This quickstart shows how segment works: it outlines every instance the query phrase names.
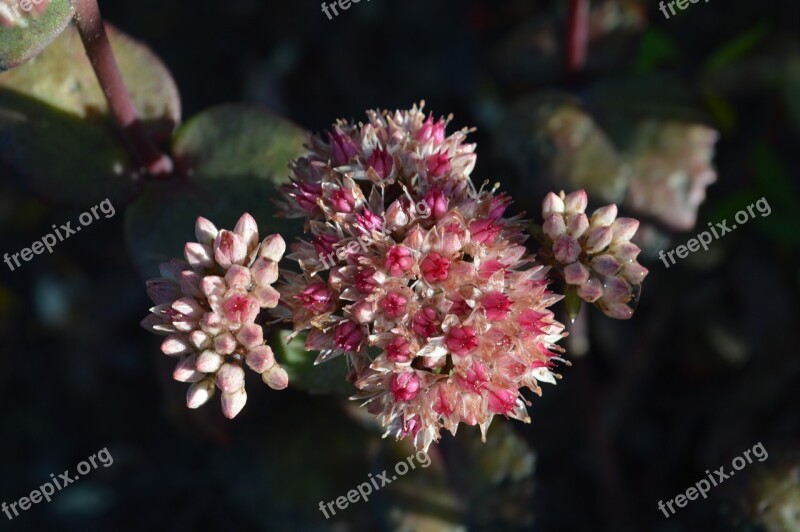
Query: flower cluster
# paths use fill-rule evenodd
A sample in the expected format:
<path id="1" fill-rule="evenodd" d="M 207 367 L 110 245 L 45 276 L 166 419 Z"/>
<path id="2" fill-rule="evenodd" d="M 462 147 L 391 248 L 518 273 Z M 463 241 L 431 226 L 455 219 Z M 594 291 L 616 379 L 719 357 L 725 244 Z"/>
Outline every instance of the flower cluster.
<path id="1" fill-rule="evenodd" d="M 435 121 L 415 106 L 410 111 L 368 114 L 368 123 L 355 125 L 339 120 L 325 140 L 316 136 L 310 143 L 311 154 L 293 163 L 294 181 L 284 189 L 286 216 L 305 216 L 311 239 L 294 244 L 288 257 L 297 261 L 303 273 L 285 273 L 279 315 L 294 322 L 295 332 L 307 330 L 306 349 L 320 352 L 317 363 L 345 354 L 351 368 L 350 376 L 370 412 L 396 437 L 412 436 L 417 449 L 425 449 L 440 437 L 441 427 L 454 433 L 460 423 L 480 426 L 483 435 L 496 413 L 529 422 L 521 387 L 540 393 L 539 382 L 556 383 L 552 367 L 562 349 L 555 344 L 566 334 L 549 307 L 561 298 L 547 289 L 547 267 L 535 264 L 524 245 L 523 220 L 503 216 L 511 200 L 490 190 L 476 190 L 468 176 L 475 164 L 474 145 L 463 144 L 466 129 L 445 137 L 446 119 Z M 424 204 L 429 215 L 423 218 L 412 217 L 411 209 Z M 332 256 L 333 267 L 326 271 L 320 258 Z M 357 244 L 367 234 L 370 246 Z"/>
<path id="2" fill-rule="evenodd" d="M 207 218 L 198 218 L 195 229 L 197 241 L 185 245 L 185 261 L 175 260 L 162 264 L 160 270 L 162 277 L 147 282 L 148 294 L 156 305 L 142 323 L 145 328 L 159 334 L 168 334 L 160 349 L 168 356 L 179 358 L 173 376 L 178 381 L 192 383 L 187 395 L 188 408 L 197 408 L 208 401 L 217 387 L 221 390 L 222 409 L 226 417 L 233 418 L 240 412 L 246 402 L 243 363 L 262 376 L 264 382 L 274 389 L 284 389 L 288 383 L 287 372 L 276 363 L 272 350 L 264 341 L 262 327 L 256 321 L 261 309 L 274 308 L 280 299 L 279 293 L 271 286 L 278 278 L 278 263 L 287 248 L 280 235 L 271 235 L 259 243 L 257 223 L 249 214 L 243 214 L 233 231 L 219 230 Z"/>
<path id="3" fill-rule="evenodd" d="M 629 241 L 638 228 L 640 222 L 631 218 L 617 218 L 617 206 L 612 204 L 595 210 L 590 219 L 584 212 L 587 205 L 587 195 L 583 189 L 568 195 L 549 193 L 543 202 L 542 215 L 544 221 L 542 229 L 546 237 L 541 258 L 561 272 L 567 285 L 575 287 L 580 298 L 594 304 L 610 317 L 618 319 L 627 319 L 632 316 L 642 282 L 649 271 L 636 261 L 640 249 Z"/>

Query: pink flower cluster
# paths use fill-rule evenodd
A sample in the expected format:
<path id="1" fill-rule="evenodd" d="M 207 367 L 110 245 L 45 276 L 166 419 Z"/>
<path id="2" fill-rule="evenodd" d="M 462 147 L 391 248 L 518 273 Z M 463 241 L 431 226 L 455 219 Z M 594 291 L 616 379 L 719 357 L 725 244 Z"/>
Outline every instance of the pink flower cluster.
<path id="1" fill-rule="evenodd" d="M 586 216 L 587 196 L 583 189 L 568 195 L 549 193 L 543 202 L 542 215 L 544 222 L 542 228 L 547 239 L 540 257 L 563 275 L 565 282 L 576 288 L 579 298 L 594 304 L 610 317 L 618 319 L 627 319 L 631 317 L 640 291 L 640 286 L 649 271 L 636 261 L 640 248 L 629 241 L 640 225 L 637 220 L 630 218 L 617 218 L 617 206 L 612 204 L 595 210 L 590 219 Z"/>
<path id="2" fill-rule="evenodd" d="M 217 387 L 221 390 L 222 409 L 226 417 L 233 418 L 240 412 L 246 401 L 244 363 L 262 376 L 264 382 L 274 389 L 284 389 L 288 383 L 287 372 L 276 363 L 272 350 L 263 339 L 263 329 L 256 321 L 261 309 L 275 308 L 281 295 L 271 286 L 278 278 L 278 263 L 287 248 L 280 235 L 270 235 L 260 243 L 256 221 L 248 214 L 243 214 L 233 231 L 219 230 L 209 221 L 201 217 L 196 222 L 196 241 L 185 245 L 185 261 L 175 260 L 162 264 L 160 270 L 162 277 L 147 282 L 148 294 L 156 305 L 141 324 L 147 329 L 167 336 L 160 348 L 165 354 L 179 359 L 173 374 L 174 380 L 192 383 L 187 395 L 188 408 L 197 408 L 209 400 Z"/>
<path id="3" fill-rule="evenodd" d="M 540 393 L 539 382 L 556 383 L 552 367 L 562 349 L 555 344 L 564 336 L 563 327 L 548 308 L 562 297 L 548 290 L 547 267 L 536 264 L 524 245 L 523 220 L 503 216 L 511 200 L 490 190 L 476 190 L 468 177 L 475 164 L 474 145 L 464 144 L 465 130 L 446 136 L 447 119 L 435 121 L 416 106 L 408 111 L 369 113 L 367 123 L 355 125 L 339 120 L 325 140 L 316 136 L 310 144 L 311 154 L 293 163 L 294 179 L 285 189 L 284 213 L 306 218 L 311 239 L 294 244 L 288 257 L 297 261 L 303 273 L 287 273 L 280 288 L 283 300 L 275 311 L 293 322 L 296 332 L 307 330 L 306 349 L 320 352 L 317 363 L 345 354 L 359 397 L 395 437 L 413 437 L 417 449 L 425 449 L 440 437 L 441 427 L 455 433 L 459 424 L 479 425 L 484 435 L 496 413 L 529 422 L 521 387 Z M 414 219 L 410 212 L 419 201 L 428 205 L 430 216 Z M 326 272 L 318 259 L 319 255 L 336 257 L 333 267 Z M 370 247 L 350 245 L 363 235 L 371 236 Z"/>

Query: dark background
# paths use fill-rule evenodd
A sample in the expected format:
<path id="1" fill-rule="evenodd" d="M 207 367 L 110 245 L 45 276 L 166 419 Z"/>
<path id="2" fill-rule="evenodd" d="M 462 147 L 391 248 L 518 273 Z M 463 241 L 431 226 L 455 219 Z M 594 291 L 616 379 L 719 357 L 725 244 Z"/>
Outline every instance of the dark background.
<path id="1" fill-rule="evenodd" d="M 475 428 L 463 427 L 432 450 L 432 467 L 416 471 L 326 521 L 317 508 L 412 453 L 409 447 L 386 441 L 347 401 L 286 390 L 279 393 L 250 382 L 248 405 L 234 422 L 223 419 L 216 399 L 198 412 L 184 408 L 185 385 L 171 381 L 170 361 L 157 350 L 159 341 L 138 326 L 150 305 L 141 279 L 131 265 L 123 236 L 123 208 L 14 272 L 0 267 L 0 501 L 12 502 L 106 446 L 115 460 L 9 522 L 0 514 L 0 530 L 459 530 L 774 530 L 800 529 L 800 382 L 797 143 L 800 120 L 800 7 L 792 0 L 701 2 L 667 21 L 652 2 L 602 2 L 639 22 L 612 24 L 590 44 L 587 67 L 568 74 L 560 51 L 566 29 L 566 2 L 373 0 L 356 4 L 329 22 L 316 2 L 138 0 L 100 3 L 109 21 L 152 47 L 172 71 L 183 96 L 184 119 L 211 105 L 237 100 L 262 104 L 312 131 L 321 131 L 338 117 L 361 119 L 366 108 L 406 108 L 423 99 L 435 115 L 455 114 L 452 127 L 477 126 L 478 162 L 473 178 L 497 180 L 515 199 L 514 209 L 536 215 L 543 191 L 556 187 L 504 146 L 508 123 L 527 118 L 516 114 L 515 101 L 546 92 L 569 93 L 581 100 L 599 84 L 614 79 L 653 109 L 670 97 L 670 83 L 635 85 L 656 75 L 684 87 L 701 121 L 722 132 L 713 161 L 719 175 L 699 213 L 697 229 L 679 233 L 650 218 L 649 228 L 669 250 L 763 195 L 773 214 L 745 225 L 668 270 L 651 255 L 639 259 L 649 269 L 639 309 L 629 322 L 615 322 L 587 308 L 589 352 L 560 370 L 564 380 L 533 400 L 531 425 L 496 420 L 483 446 Z M 11 178 L 0 180 L 1 251 L 16 252 L 81 212 L 46 205 Z M 770 454 L 668 519 L 657 509 L 657 501 L 670 499 L 760 441 Z"/>

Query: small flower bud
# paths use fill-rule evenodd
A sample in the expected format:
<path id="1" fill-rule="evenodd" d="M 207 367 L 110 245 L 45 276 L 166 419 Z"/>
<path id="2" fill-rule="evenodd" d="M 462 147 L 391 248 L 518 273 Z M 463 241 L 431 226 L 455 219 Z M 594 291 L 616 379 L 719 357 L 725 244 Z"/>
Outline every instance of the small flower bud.
<path id="1" fill-rule="evenodd" d="M 261 374 L 273 367 L 275 363 L 274 353 L 268 345 L 261 345 L 249 351 L 245 358 L 247 364 L 254 372 Z"/>
<path id="2" fill-rule="evenodd" d="M 200 381 L 204 376 L 204 374 L 196 370 L 196 355 L 191 355 L 183 358 L 178 362 L 174 370 L 173 375 L 174 380 L 181 382 L 190 382 L 192 383 Z"/>
<path id="3" fill-rule="evenodd" d="M 184 248 L 184 253 L 186 260 L 195 271 L 204 271 L 212 269 L 215 265 L 214 260 L 214 255 L 211 247 L 194 242 L 188 242 Z"/>
<path id="4" fill-rule="evenodd" d="M 205 350 L 197 356 L 196 367 L 200 372 L 212 374 L 217 372 L 224 362 L 224 358 L 218 353 L 212 350 Z"/>
<path id="5" fill-rule="evenodd" d="M 223 392 L 221 398 L 222 410 L 224 415 L 229 419 L 233 419 L 242 410 L 246 403 L 247 399 L 247 395 L 243 386 L 241 388 L 233 392 Z"/>
<path id="6" fill-rule="evenodd" d="M 211 247 L 218 233 L 217 227 L 209 220 L 201 216 L 197 218 L 195 228 L 195 234 L 198 243 Z"/>
<path id="7" fill-rule="evenodd" d="M 186 400 L 188 408 L 195 409 L 205 404 L 214 394 L 216 388 L 213 379 L 207 378 L 191 385 L 188 390 Z"/>
<path id="8" fill-rule="evenodd" d="M 591 228 L 608 226 L 612 224 L 617 215 L 618 210 L 616 204 L 611 204 L 595 210 L 590 219 Z"/>
<path id="9" fill-rule="evenodd" d="M 288 386 L 289 378 L 285 369 L 276 364 L 268 370 L 262 374 L 262 379 L 271 389 L 278 390 L 284 389 Z"/>
<path id="10" fill-rule="evenodd" d="M 565 210 L 565 206 L 562 198 L 551 192 L 544 197 L 542 208 L 542 215 L 544 219 L 546 219 L 553 214 L 563 214 Z"/>
<path id="11" fill-rule="evenodd" d="M 273 234 L 265 238 L 260 247 L 259 256 L 266 259 L 276 262 L 276 263 L 280 261 L 286 250 L 286 243 L 280 234 Z"/>
<path id="12" fill-rule="evenodd" d="M 553 214 L 545 219 L 543 226 L 543 230 L 548 237 L 552 240 L 554 240 L 566 232 L 566 225 L 563 216 L 559 214 Z"/>
<path id="13" fill-rule="evenodd" d="M 587 253 L 592 254 L 603 252 L 602 251 L 611 243 L 613 236 L 612 228 L 605 226 L 591 228 L 585 235 L 585 249 Z"/>
<path id="14" fill-rule="evenodd" d="M 588 200 L 586 190 L 579 190 L 568 194 L 564 200 L 565 209 L 566 213 L 583 213 L 587 206 Z"/>
<path id="15" fill-rule="evenodd" d="M 216 383 L 223 392 L 231 393 L 238 390 L 244 386 L 244 370 L 237 364 L 229 363 L 225 363 L 218 369 L 216 376 Z"/>
<path id="16" fill-rule="evenodd" d="M 569 264 L 575 261 L 579 258 L 581 251 L 581 246 L 574 238 L 568 235 L 562 235 L 555 240 L 553 244 L 553 253 L 557 261 L 563 264 Z"/>

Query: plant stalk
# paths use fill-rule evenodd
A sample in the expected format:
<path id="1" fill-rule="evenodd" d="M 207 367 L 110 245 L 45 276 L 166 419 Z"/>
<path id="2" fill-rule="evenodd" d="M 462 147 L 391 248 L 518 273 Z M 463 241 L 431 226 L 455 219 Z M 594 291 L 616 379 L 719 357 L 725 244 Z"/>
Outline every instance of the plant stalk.
<path id="1" fill-rule="evenodd" d="M 111 112 L 130 148 L 134 157 L 150 175 L 165 176 L 173 171 L 173 161 L 157 147 L 147 134 L 135 108 L 120 72 L 107 35 L 97 0 L 73 0 L 76 11 L 75 22 L 86 52 L 107 100 Z"/>

